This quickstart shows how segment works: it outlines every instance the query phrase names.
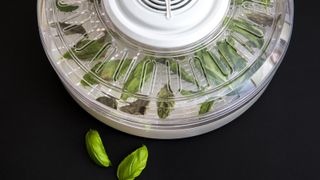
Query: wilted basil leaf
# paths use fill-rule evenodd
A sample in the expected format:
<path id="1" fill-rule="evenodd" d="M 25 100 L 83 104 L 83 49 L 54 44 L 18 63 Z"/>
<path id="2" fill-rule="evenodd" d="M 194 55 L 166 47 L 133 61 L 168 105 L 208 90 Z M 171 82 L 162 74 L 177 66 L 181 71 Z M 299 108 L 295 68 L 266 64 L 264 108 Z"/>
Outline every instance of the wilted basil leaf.
<path id="1" fill-rule="evenodd" d="M 245 15 L 249 18 L 248 19 L 258 24 L 260 24 L 264 26 L 271 26 L 273 22 L 273 18 L 267 15 L 265 15 L 258 13 L 249 13 Z"/>
<path id="2" fill-rule="evenodd" d="M 115 98 L 107 97 L 103 96 L 105 97 L 101 97 L 97 98 L 97 101 L 111 108 L 116 109 L 117 109 L 118 104 Z"/>
<path id="3" fill-rule="evenodd" d="M 165 85 L 160 91 L 158 94 L 158 98 L 160 98 L 160 99 L 157 103 L 158 112 L 158 116 L 162 119 L 164 119 L 168 117 L 173 109 L 174 105 L 175 107 L 175 102 L 173 100 L 169 100 L 169 99 L 174 97 L 174 95 L 170 89 L 169 89 L 168 85 Z"/>
<path id="4" fill-rule="evenodd" d="M 121 107 L 120 110 L 127 113 L 135 115 L 144 115 L 147 108 L 145 107 L 148 106 L 149 102 L 149 101 L 142 100 L 138 100 L 134 102 L 129 104 L 129 105 Z"/>

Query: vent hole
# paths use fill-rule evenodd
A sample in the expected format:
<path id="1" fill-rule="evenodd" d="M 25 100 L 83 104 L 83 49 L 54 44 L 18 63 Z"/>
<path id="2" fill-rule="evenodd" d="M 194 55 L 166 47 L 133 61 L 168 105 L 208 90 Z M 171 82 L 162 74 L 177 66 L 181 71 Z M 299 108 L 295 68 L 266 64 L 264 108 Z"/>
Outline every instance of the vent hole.
<path id="1" fill-rule="evenodd" d="M 166 13 L 167 11 L 167 9 L 166 0 L 140 0 L 143 4 L 150 8 L 154 10 L 162 13 Z M 182 9 L 192 2 L 192 0 L 171 0 L 171 11 L 176 11 Z"/>

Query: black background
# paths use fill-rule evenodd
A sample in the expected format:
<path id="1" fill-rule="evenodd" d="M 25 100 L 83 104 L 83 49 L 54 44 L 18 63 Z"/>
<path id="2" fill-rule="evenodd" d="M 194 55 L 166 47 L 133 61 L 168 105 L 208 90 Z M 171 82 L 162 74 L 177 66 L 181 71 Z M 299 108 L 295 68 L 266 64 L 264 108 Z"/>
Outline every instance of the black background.
<path id="1" fill-rule="evenodd" d="M 46 57 L 39 38 L 36 15 L 36 0 L 29 1 L 2 1 L 1 20 L 1 54 L 0 85 L 0 180 L 12 179 L 53 180 L 59 179 L 96 180 L 115 179 L 116 166 L 106 169 L 100 168 L 93 164 L 88 157 L 84 147 L 84 135 L 88 129 L 93 128 L 99 130 L 113 164 L 117 165 L 128 153 L 144 144 L 148 146 L 150 155 L 147 168 L 138 179 L 162 179 L 174 180 L 181 179 L 207 179 L 282 180 L 309 179 L 316 180 L 320 179 L 320 140 L 320 120 L 319 116 L 320 108 L 319 84 L 320 80 L 319 71 L 320 67 L 319 48 L 319 7 L 315 1 L 296 1 L 295 8 L 295 25 L 291 44 L 283 63 L 268 89 L 255 105 L 235 121 L 216 131 L 197 137 L 180 140 L 163 141 L 140 138 L 125 134 L 111 128 L 97 121 L 76 104 L 64 88 Z"/>

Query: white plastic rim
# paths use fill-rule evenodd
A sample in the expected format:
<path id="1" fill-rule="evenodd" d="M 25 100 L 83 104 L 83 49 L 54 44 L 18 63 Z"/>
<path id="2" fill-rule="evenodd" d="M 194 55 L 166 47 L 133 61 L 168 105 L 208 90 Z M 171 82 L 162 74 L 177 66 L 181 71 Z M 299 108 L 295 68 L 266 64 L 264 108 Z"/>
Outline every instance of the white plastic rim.
<path id="1" fill-rule="evenodd" d="M 119 30 L 123 34 L 135 41 L 146 46 L 163 49 L 181 48 L 191 44 L 195 43 L 216 31 L 223 21 L 229 9 L 230 4 L 230 0 L 183 0 L 180 2 L 191 1 L 187 5 L 176 11 L 170 10 L 170 6 L 164 11 L 158 11 L 145 6 L 144 0 L 132 0 L 128 1 L 110 0 L 103 0 L 107 15 L 108 15 L 112 22 Z"/>

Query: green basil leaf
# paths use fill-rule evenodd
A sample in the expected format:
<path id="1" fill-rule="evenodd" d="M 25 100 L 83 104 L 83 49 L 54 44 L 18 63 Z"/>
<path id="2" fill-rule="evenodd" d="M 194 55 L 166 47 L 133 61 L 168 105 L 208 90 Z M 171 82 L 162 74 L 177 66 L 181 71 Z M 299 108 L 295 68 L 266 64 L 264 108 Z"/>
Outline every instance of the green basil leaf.
<path id="1" fill-rule="evenodd" d="M 214 104 L 214 101 L 209 101 L 207 102 L 206 102 L 202 104 L 201 105 L 199 112 L 199 115 L 202 115 L 210 111 L 212 108 Z"/>
<path id="2" fill-rule="evenodd" d="M 223 71 L 221 69 L 216 63 L 218 58 L 210 52 L 207 50 L 203 50 L 201 51 L 196 53 L 197 56 L 202 63 L 205 73 L 207 76 L 209 80 L 211 80 L 218 85 L 225 81 L 227 78 Z M 196 68 L 200 70 L 201 72 L 202 67 L 200 63 L 201 62 L 196 61 L 195 64 Z"/>
<path id="3" fill-rule="evenodd" d="M 132 59 L 126 59 L 122 62 L 119 60 L 115 60 L 109 61 L 104 64 L 103 65 L 101 71 L 99 72 L 99 76 L 103 79 L 107 81 L 112 81 L 112 80 L 116 81 L 123 77 L 125 77 L 124 76 L 128 70 L 129 67 L 132 61 L 130 60 Z"/>
<path id="4" fill-rule="evenodd" d="M 117 176 L 119 180 L 133 180 L 140 175 L 145 168 L 147 164 L 148 156 L 148 150 L 146 146 L 142 146 L 142 147 L 136 150 L 126 157 L 119 165 L 117 171 Z"/>
<path id="5" fill-rule="evenodd" d="M 160 58 L 162 59 L 158 59 L 159 62 L 163 64 L 166 64 L 168 62 L 169 67 L 170 65 L 170 71 L 174 74 L 180 74 L 180 78 L 185 81 L 193 84 L 194 82 L 195 84 L 195 80 L 193 76 L 183 68 L 180 66 L 178 66 L 178 62 L 176 62 L 172 60 L 164 58 Z M 177 60 L 179 60 L 179 59 L 180 58 L 181 61 L 182 60 L 186 58 L 184 57 L 178 57 Z"/>
<path id="6" fill-rule="evenodd" d="M 76 43 L 76 44 L 72 49 L 71 47 L 71 51 L 66 52 L 63 56 L 63 58 L 68 59 L 73 59 L 73 55 L 75 56 L 82 61 L 90 61 L 94 59 L 92 58 L 96 58 L 102 56 L 102 53 L 106 53 L 105 52 L 103 49 L 103 47 L 109 43 L 110 43 L 111 39 L 111 37 L 106 32 L 106 34 L 98 39 L 94 40 L 86 39 L 88 38 L 83 39 Z"/>
<path id="7" fill-rule="evenodd" d="M 80 34 L 84 34 L 86 38 L 88 35 L 86 33 L 86 32 L 85 28 L 81 25 L 77 24 L 71 24 L 63 22 L 59 22 L 60 27 L 63 31 L 65 35 Z"/>
<path id="8" fill-rule="evenodd" d="M 186 96 L 190 96 L 197 93 L 197 92 L 189 90 L 182 89 L 180 92 L 181 95 Z"/>
<path id="9" fill-rule="evenodd" d="M 225 59 L 233 70 L 239 72 L 245 68 L 246 66 L 246 60 L 238 54 L 238 52 L 230 45 L 225 41 L 222 41 L 217 43 L 218 49 L 223 58 Z"/>
<path id="10" fill-rule="evenodd" d="M 69 5 L 62 2 L 60 1 L 62 0 L 56 0 L 56 7 L 62 12 L 71 12 L 79 8 L 79 6 L 73 5 Z"/>
<path id="11" fill-rule="evenodd" d="M 101 139 L 99 133 L 95 130 L 89 130 L 86 135 L 85 138 L 86 147 L 89 155 L 94 162 L 98 165 L 104 167 L 108 167 L 112 165 L 110 160 L 109 159 L 104 147 Z"/>
<path id="12" fill-rule="evenodd" d="M 167 99 L 175 97 L 174 96 L 174 95 L 171 90 L 170 90 L 168 85 L 166 85 L 159 91 L 158 96 L 160 98 L 161 98 L 157 103 L 157 109 L 158 107 L 157 113 L 158 111 L 158 116 L 162 119 L 164 119 L 168 117 L 172 111 L 175 105 L 175 101 Z"/>
<path id="13" fill-rule="evenodd" d="M 239 5 L 247 1 L 250 2 L 257 2 L 262 4 L 266 6 L 269 6 L 271 4 L 271 0 L 235 0 L 235 2 L 238 6 Z"/>
<path id="14" fill-rule="evenodd" d="M 146 81 L 152 77 L 152 73 L 154 68 L 154 64 L 152 63 L 147 63 L 149 58 L 147 56 L 139 62 L 134 69 L 130 74 L 127 80 L 124 84 L 123 89 L 128 92 L 121 95 L 121 99 L 126 100 L 130 97 L 130 94 L 134 94 L 138 92 L 140 90 L 141 86 L 143 86 Z"/>
<path id="15" fill-rule="evenodd" d="M 92 85 L 98 84 L 99 82 L 94 73 L 101 65 L 101 63 L 97 63 L 91 70 L 91 72 L 89 72 L 84 75 L 82 81 L 81 79 L 81 84 L 85 87 Z"/>

